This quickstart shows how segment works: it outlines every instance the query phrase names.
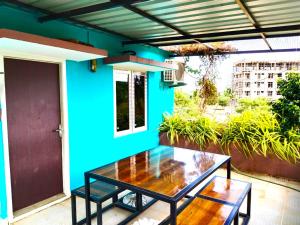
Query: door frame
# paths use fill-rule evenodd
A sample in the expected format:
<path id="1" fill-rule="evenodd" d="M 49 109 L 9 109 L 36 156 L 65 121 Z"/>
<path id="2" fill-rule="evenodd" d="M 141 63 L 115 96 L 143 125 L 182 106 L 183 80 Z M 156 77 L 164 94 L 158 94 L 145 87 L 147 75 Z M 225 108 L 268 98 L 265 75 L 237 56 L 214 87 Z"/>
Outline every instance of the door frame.
<path id="1" fill-rule="evenodd" d="M 0 89 L 2 93 L 0 93 L 0 97 L 2 112 L 2 129 L 3 137 L 4 159 L 5 172 L 6 188 L 7 208 L 8 214 L 8 222 L 12 223 L 24 218 L 46 208 L 63 201 L 70 197 L 70 174 L 69 151 L 69 138 L 68 115 L 67 91 L 66 68 L 66 59 L 60 59 L 45 57 L 38 55 L 24 54 L 20 54 L 8 52 L 2 53 L 0 51 L 0 72 L 4 71 L 4 75 L 0 73 Z M 62 166 L 63 188 L 63 193 L 66 196 L 62 198 L 24 214 L 16 217 L 14 217 L 13 212 L 12 192 L 11 181 L 9 154 L 8 133 L 7 114 L 6 101 L 5 82 L 4 59 L 5 58 L 21 59 L 24 60 L 59 64 L 59 73 L 60 107 L 61 123 L 63 130 L 63 134 L 61 140 L 62 148 Z"/>

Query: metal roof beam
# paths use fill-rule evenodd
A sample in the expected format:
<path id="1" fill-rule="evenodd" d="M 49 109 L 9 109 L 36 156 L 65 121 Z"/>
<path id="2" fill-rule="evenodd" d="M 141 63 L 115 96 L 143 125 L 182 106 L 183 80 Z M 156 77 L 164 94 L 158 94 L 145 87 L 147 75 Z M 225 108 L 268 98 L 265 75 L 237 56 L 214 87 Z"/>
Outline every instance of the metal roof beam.
<path id="1" fill-rule="evenodd" d="M 229 38 L 219 38 L 211 40 L 203 40 L 202 43 L 206 43 L 206 42 L 210 43 L 217 42 L 236 41 L 251 40 L 257 40 L 261 38 L 255 37 L 231 37 Z M 191 44 L 194 42 L 190 41 L 180 41 L 182 42 L 169 43 L 153 44 L 153 46 L 160 47 L 167 46 L 180 45 L 187 44 Z M 290 33 L 292 34 L 278 35 L 270 35 L 267 37 L 272 38 L 289 37 L 295 36 L 299 36 L 299 33 Z"/>
<path id="2" fill-rule="evenodd" d="M 245 51 L 227 52 L 217 52 L 213 54 L 218 55 L 239 54 L 248 54 L 265 53 L 270 53 L 287 52 L 300 52 L 300 49 L 296 48 L 293 48 L 289 49 L 282 49 L 264 50 L 253 50 Z M 191 54 L 189 55 L 171 55 L 168 57 L 175 57 L 192 56 L 200 56 L 205 54 Z"/>
<path id="3" fill-rule="evenodd" d="M 124 5 L 123 7 L 129 10 L 146 18 L 152 21 L 156 22 L 165 26 L 171 29 L 176 31 L 178 33 L 182 35 L 189 35 L 189 33 L 184 31 L 173 25 L 154 16 L 146 12 L 145 11 L 131 5 Z M 195 43 L 196 42 L 201 44 L 201 40 L 194 39 L 193 43 Z M 204 44 L 209 48 L 214 49 L 213 47 L 208 44 Z"/>
<path id="4" fill-rule="evenodd" d="M 119 36 L 129 40 L 135 40 L 134 38 L 127 36 L 111 30 L 95 25 L 90 24 L 71 18 L 67 18 L 66 20 L 74 24 L 82 26 L 89 28 L 91 28 L 95 30 L 100 31 L 111 34 Z M 43 13 L 41 14 L 49 15 L 53 13 L 49 11 L 44 9 L 43 9 L 30 5 L 24 3 L 17 0 L 4 0 L 4 3 L 9 4 L 15 5 L 19 7 L 25 8 L 33 11 Z"/>
<path id="5" fill-rule="evenodd" d="M 252 34 L 256 34 L 272 32 L 285 32 L 294 31 L 292 36 L 296 36 L 300 33 L 295 31 L 300 29 L 300 25 L 281 26 L 275 27 L 261 28 L 242 30 L 229 31 L 221 32 L 215 32 L 202 34 L 190 35 L 167 37 L 163 38 L 159 38 L 143 39 L 131 41 L 123 41 L 124 46 L 125 45 L 131 44 L 152 43 L 172 41 L 186 40 L 207 38 L 217 38 L 223 36 L 247 35 Z M 245 39 L 251 39 L 251 37 L 245 37 Z M 278 37 L 286 35 L 286 34 L 276 36 Z M 215 40 L 210 40 L 211 43 Z M 273 35 L 269 35 L 270 38 Z M 226 39 L 226 37 L 223 38 Z"/>
<path id="6" fill-rule="evenodd" d="M 53 13 L 39 18 L 40 23 L 41 22 L 46 22 L 52 20 L 63 18 L 68 18 L 76 16 L 85 14 L 99 11 L 106 10 L 122 6 L 128 6 L 128 5 L 137 3 L 141 2 L 150 1 L 148 0 L 129 0 L 123 1 L 115 0 L 111 0 L 111 1 L 88 6 L 80 8 L 70 10 L 58 13 Z"/>
<path id="7" fill-rule="evenodd" d="M 250 11 L 246 5 L 242 0 L 235 0 L 236 2 L 239 6 L 243 12 L 245 14 L 252 24 L 254 28 L 260 28 L 259 24 L 252 13 Z M 271 51 L 272 49 L 272 48 L 268 41 L 267 41 L 266 37 L 264 33 L 260 33 L 261 36 L 265 43 L 268 47 Z"/>

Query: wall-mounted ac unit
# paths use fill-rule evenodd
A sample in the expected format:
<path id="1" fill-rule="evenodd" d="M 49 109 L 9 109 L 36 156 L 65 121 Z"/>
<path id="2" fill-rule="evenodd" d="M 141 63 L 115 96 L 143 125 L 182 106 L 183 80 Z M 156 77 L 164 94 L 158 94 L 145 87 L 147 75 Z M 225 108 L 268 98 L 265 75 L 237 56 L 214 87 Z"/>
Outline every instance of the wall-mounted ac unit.
<path id="1" fill-rule="evenodd" d="M 185 67 L 184 63 L 177 62 L 173 61 L 166 61 L 169 63 L 176 63 L 178 66 L 178 70 L 167 70 L 163 72 L 163 76 L 162 78 L 164 83 L 167 83 L 168 86 L 172 87 L 185 85 L 184 80 L 184 75 Z"/>

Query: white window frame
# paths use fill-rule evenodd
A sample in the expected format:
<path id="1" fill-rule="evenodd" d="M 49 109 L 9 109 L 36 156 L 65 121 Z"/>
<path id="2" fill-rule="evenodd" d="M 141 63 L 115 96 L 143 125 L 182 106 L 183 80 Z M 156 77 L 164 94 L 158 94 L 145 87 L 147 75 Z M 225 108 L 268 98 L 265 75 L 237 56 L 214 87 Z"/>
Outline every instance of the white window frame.
<path id="1" fill-rule="evenodd" d="M 144 92 L 145 100 L 145 125 L 141 127 L 135 128 L 135 100 L 134 79 L 134 75 L 140 72 L 131 71 L 119 70 L 113 70 L 113 87 L 114 109 L 114 137 L 117 137 L 131 134 L 139 132 L 146 131 L 147 130 L 148 120 L 148 91 L 147 85 L 148 81 L 148 77 L 146 73 L 138 74 L 145 77 L 145 89 L 144 87 L 145 94 Z M 129 130 L 117 131 L 117 110 L 116 89 L 117 73 L 119 77 L 121 72 L 122 74 L 130 76 L 129 77 L 129 125 Z"/>

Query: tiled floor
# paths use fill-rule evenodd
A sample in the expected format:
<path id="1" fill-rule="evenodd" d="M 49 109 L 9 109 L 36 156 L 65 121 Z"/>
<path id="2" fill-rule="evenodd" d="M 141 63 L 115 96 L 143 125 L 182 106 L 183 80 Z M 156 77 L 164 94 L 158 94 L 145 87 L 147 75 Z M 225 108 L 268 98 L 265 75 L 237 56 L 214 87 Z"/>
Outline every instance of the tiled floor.
<path id="1" fill-rule="evenodd" d="M 300 192 L 262 181 L 244 176 L 233 172 L 232 177 L 233 178 L 252 182 L 252 214 L 250 222 L 251 225 L 300 225 Z M 15 225 L 71 225 L 71 219 L 70 200 L 65 201 L 28 217 L 13 224 Z M 142 214 L 138 218 L 152 218 L 156 220 L 161 220 L 167 216 L 169 211 L 169 206 L 162 202 L 157 202 Z M 126 211 L 119 209 L 113 209 L 106 212 L 103 217 L 104 225 L 111 225 L 116 224 L 128 215 Z M 267 179 L 274 182 L 278 182 L 295 188 L 299 190 L 300 188 L 300 183 L 296 182 L 288 181 L 281 179 L 277 179 L 265 176 L 259 176 L 260 178 Z M 80 218 L 84 215 L 84 201 L 78 199 L 78 214 Z M 216 173 L 220 175 L 225 175 L 225 171 L 221 170 Z M 245 206 L 241 206 L 243 211 Z M 93 221 L 93 225 L 97 222 Z M 135 221 L 131 221 L 130 225 Z"/>

